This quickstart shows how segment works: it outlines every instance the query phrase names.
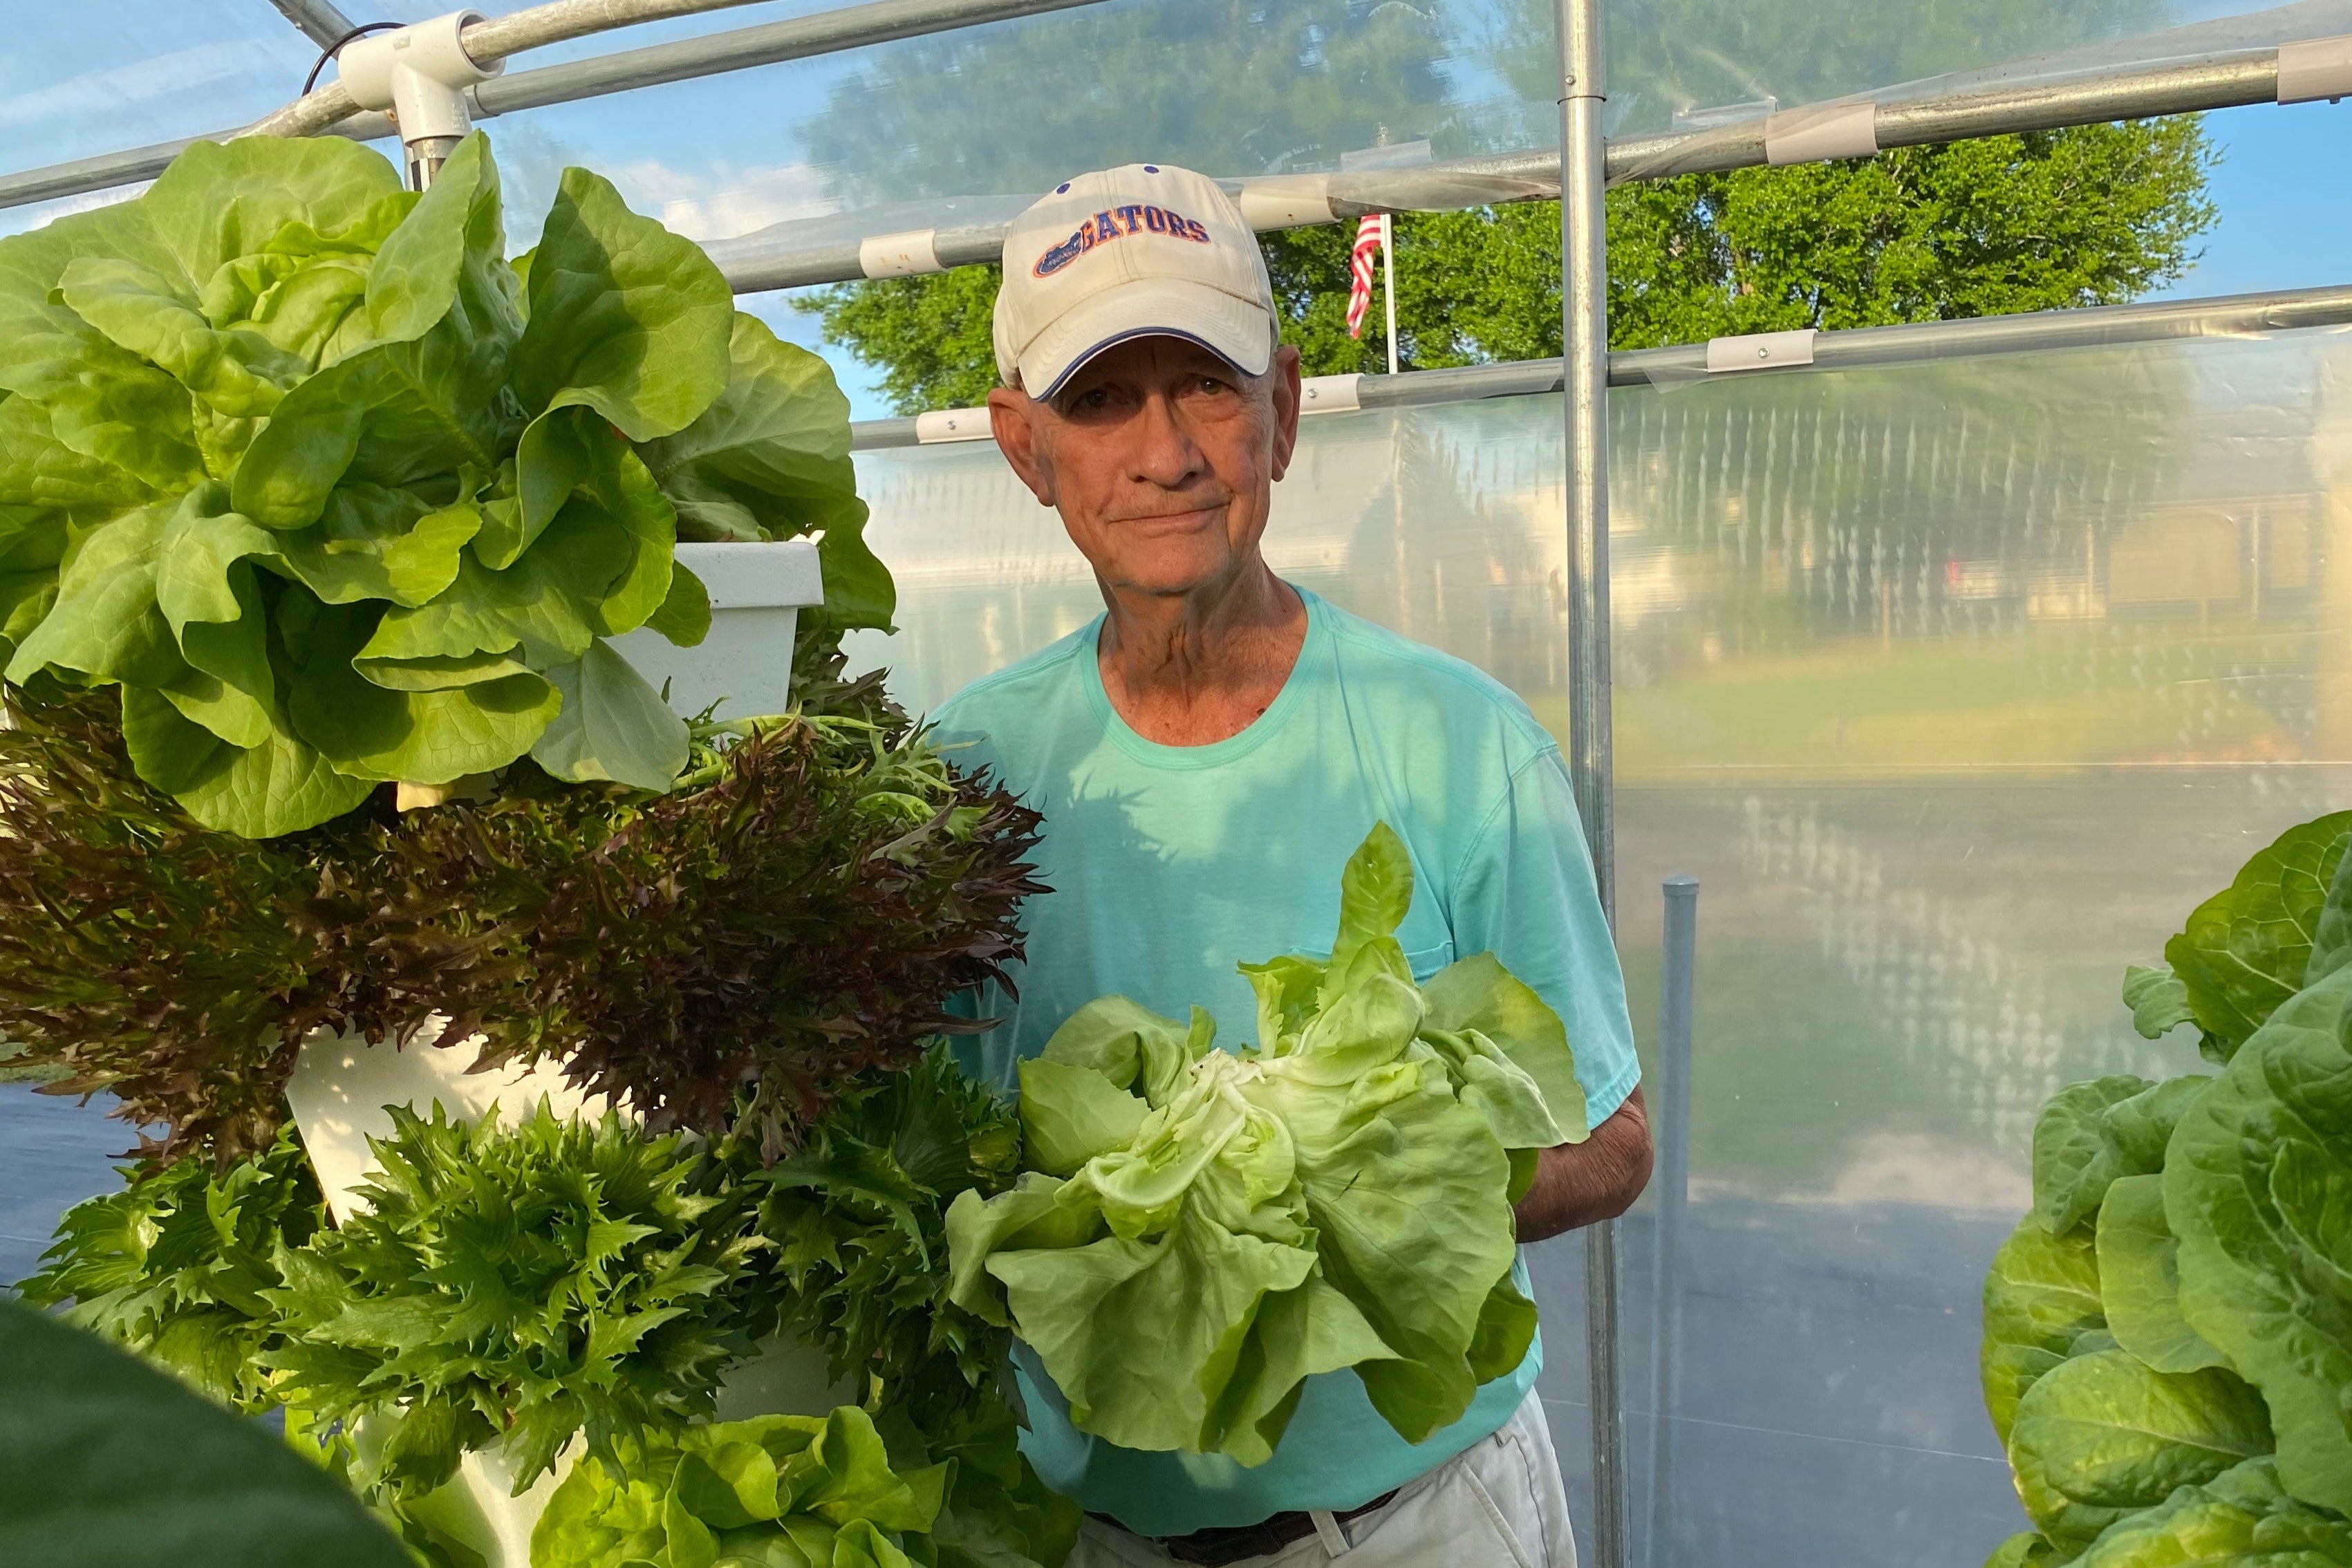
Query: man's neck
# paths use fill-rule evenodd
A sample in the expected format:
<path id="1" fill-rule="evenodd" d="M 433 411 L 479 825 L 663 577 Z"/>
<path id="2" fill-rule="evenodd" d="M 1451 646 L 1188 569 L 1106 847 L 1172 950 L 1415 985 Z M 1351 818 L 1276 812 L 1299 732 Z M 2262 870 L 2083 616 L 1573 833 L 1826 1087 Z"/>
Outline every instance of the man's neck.
<path id="1" fill-rule="evenodd" d="M 1307 618 L 1303 600 L 1257 559 L 1234 578 L 1183 595 L 1151 595 L 1106 587 L 1108 614 L 1097 653 L 1106 691 L 1120 717 L 1144 739 L 1169 745 L 1207 745 L 1238 733 L 1263 713 L 1281 690 L 1304 643 Z"/>

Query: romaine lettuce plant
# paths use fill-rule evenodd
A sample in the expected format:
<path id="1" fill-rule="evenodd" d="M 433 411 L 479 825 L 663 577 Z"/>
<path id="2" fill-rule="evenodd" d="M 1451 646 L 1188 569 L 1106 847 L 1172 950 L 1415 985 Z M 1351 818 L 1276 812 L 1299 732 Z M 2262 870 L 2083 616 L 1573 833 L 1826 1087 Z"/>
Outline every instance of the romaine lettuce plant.
<path id="1" fill-rule="evenodd" d="M 2067 1087 L 2045 1107 L 2033 1137 L 2034 1208 L 2000 1251 L 1985 1283 L 1983 1365 L 1987 1404 L 2034 1529 L 2002 1544 L 1988 1568 L 2082 1563 L 2089 1568 L 2171 1568 L 2175 1563 L 2352 1565 L 2352 813 L 2293 827 L 2196 910 L 2165 949 L 2168 965 L 2128 971 L 2124 1001 L 2150 1038 L 2191 1024 L 2219 1075 L 2189 1074 L 2158 1083 L 2121 1076 Z"/>
<path id="2" fill-rule="evenodd" d="M 0 628 L 8 679 L 121 688 L 123 731 L 139 773 L 207 826 L 258 838 L 310 826 L 353 808 L 383 780 L 444 784 L 531 756 L 554 777 L 667 789 L 687 755 L 687 729 L 605 640 L 648 625 L 680 644 L 699 640 L 710 613 L 702 586 L 672 560 L 677 539 L 769 539 L 819 532 L 831 628 L 887 625 L 889 578 L 866 547 L 846 447 L 846 406 L 823 363 L 736 310 L 718 268 L 691 243 L 628 211 L 608 182 L 568 169 L 537 250 L 509 264 L 496 167 L 479 134 L 462 142 L 428 192 L 410 194 L 378 153 L 338 138 L 194 144 L 142 196 L 0 241 Z"/>
<path id="3" fill-rule="evenodd" d="M 1028 1173 L 998 1197 L 966 1192 L 949 1210 L 953 1301 L 1017 1331 L 1068 1402 L 1075 1425 L 1129 1448 L 1223 1453 L 1248 1466 L 1271 1458 L 1310 1375 L 1352 1368 L 1382 1417 L 1412 1442 L 1460 1417 L 1479 1385 L 1517 1367 L 1533 1339 L 1535 1307 L 1515 1286 L 1512 1204 L 1532 1173 L 1534 1151 L 1587 1136 L 1570 1047 L 1559 1017 L 1487 954 L 1462 962 L 1419 987 L 1393 935 L 1410 902 L 1412 873 L 1402 842 L 1383 823 L 1351 858 L 1343 875 L 1340 925 L 1329 961 L 1286 956 L 1244 968 L 1259 995 L 1259 1044 L 1238 1054 L 1215 1049 L 1213 1020 L 1196 1007 L 1189 1028 L 1115 995 L 1088 1004 L 1020 1072 Z"/>

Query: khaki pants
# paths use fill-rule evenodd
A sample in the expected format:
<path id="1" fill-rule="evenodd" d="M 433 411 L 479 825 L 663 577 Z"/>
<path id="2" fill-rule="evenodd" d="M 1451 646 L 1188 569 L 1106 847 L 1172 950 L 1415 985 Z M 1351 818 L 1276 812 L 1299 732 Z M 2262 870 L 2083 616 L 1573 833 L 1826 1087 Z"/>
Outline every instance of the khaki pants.
<path id="1" fill-rule="evenodd" d="M 1577 1568 L 1562 1480 L 1538 1397 L 1533 1393 L 1498 1432 L 1400 1489 L 1391 1503 L 1345 1523 L 1324 1518 L 1322 1533 L 1298 1541 L 1276 1554 L 1248 1558 L 1233 1568 L 1315 1568 L 1344 1559 L 1345 1568 L 1417 1568 L 1433 1563 L 1453 1568 Z M 1066 1568 L 1166 1568 L 1176 1562 L 1155 1543 L 1089 1516 Z"/>

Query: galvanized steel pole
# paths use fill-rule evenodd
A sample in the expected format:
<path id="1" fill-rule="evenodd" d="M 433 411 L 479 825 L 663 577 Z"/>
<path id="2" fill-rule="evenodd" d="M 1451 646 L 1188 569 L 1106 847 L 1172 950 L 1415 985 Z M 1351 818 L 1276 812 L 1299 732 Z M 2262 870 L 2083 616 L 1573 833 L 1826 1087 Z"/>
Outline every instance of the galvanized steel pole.
<path id="1" fill-rule="evenodd" d="M 1674 1421 L 1678 1404 L 1682 1352 L 1682 1289 L 1679 1271 L 1688 1186 L 1688 1141 L 1692 1043 L 1695 1007 L 1696 925 L 1699 883 L 1688 876 L 1675 876 L 1663 882 L 1664 904 L 1659 1034 L 1659 1072 L 1652 1114 L 1656 1130 L 1656 1166 L 1652 1186 L 1656 1206 L 1654 1278 L 1651 1468 L 1643 1559 L 1650 1568 L 1672 1568 L 1669 1553 L 1672 1524 Z"/>
<path id="2" fill-rule="evenodd" d="M 1612 801 L 1607 476 L 1607 340 L 1601 0 L 1559 0 L 1558 25 L 1561 61 L 1562 268 L 1570 661 L 1569 763 L 1603 908 L 1613 921 L 1613 826 Z M 1587 1340 L 1595 1500 L 1593 1535 L 1598 1568 L 1627 1568 L 1625 1449 L 1619 1362 L 1619 1296 L 1614 1221 L 1586 1229 Z"/>

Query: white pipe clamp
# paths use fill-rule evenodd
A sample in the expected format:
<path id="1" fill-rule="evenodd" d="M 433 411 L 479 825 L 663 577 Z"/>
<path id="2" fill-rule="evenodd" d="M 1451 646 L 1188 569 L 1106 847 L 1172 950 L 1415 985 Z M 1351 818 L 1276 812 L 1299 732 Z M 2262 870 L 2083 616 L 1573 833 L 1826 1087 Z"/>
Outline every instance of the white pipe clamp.
<path id="1" fill-rule="evenodd" d="M 1875 102 L 1864 101 L 1806 106 L 1769 115 L 1764 125 L 1768 163 L 1774 166 L 1872 156 L 1879 151 L 1875 132 Z"/>
<path id="2" fill-rule="evenodd" d="M 1301 414 L 1356 411 L 1360 408 L 1360 392 L 1362 377 L 1360 373 L 1301 378 Z"/>
<path id="3" fill-rule="evenodd" d="M 983 407 L 926 411 L 916 416 L 916 436 L 919 446 L 992 438 L 992 430 L 988 409 Z"/>
<path id="4" fill-rule="evenodd" d="M 463 138 L 471 124 L 465 89 L 502 74 L 506 62 L 501 58 L 486 67 L 477 63 L 465 50 L 460 34 L 467 26 L 485 20 L 479 12 L 466 9 L 396 30 L 356 40 L 345 45 L 337 58 L 341 81 L 362 109 L 391 111 L 404 143 L 412 146 L 425 140 Z"/>
<path id="5" fill-rule="evenodd" d="M 936 228 L 866 237 L 859 242 L 859 267 L 866 279 L 894 278 L 946 271 L 936 254 Z"/>
<path id="6" fill-rule="evenodd" d="M 1814 362 L 1815 330 L 1809 329 L 1714 338 L 1706 342 L 1706 373 L 1713 374 L 1744 371 L 1811 365 Z"/>
<path id="7" fill-rule="evenodd" d="M 2279 46 L 2276 100 L 2282 104 L 2339 99 L 2352 95 L 2352 35 L 2288 42 Z"/>

